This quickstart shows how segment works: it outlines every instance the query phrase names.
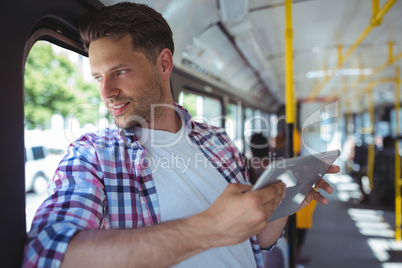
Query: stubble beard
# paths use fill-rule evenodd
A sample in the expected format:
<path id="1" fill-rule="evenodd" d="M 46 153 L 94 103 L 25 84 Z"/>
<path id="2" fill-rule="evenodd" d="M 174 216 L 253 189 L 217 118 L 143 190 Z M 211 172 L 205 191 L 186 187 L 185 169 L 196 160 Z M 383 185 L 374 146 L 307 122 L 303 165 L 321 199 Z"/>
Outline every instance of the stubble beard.
<path id="1" fill-rule="evenodd" d="M 162 85 L 159 79 L 159 75 L 155 72 L 154 72 L 152 80 L 148 89 L 143 88 L 139 91 L 143 93 L 138 99 L 129 98 L 119 99 L 118 102 L 130 102 L 129 111 L 126 111 L 127 115 L 117 116 L 113 117 L 116 125 L 120 128 L 124 129 L 134 127 L 150 128 L 154 128 L 155 124 L 155 120 L 162 118 L 164 116 L 163 109 L 157 105 L 162 103 L 163 98 L 162 91 L 163 93 Z M 147 92 L 146 94 L 143 92 Z"/>

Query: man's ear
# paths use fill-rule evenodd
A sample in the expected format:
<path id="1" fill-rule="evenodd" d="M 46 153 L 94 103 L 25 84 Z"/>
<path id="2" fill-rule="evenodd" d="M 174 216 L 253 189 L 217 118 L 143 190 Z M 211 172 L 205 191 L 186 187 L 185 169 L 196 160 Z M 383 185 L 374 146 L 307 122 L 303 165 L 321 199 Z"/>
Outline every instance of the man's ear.
<path id="1" fill-rule="evenodd" d="M 166 48 L 162 50 L 158 58 L 158 62 L 160 67 L 161 72 L 161 76 L 163 80 L 169 80 L 169 78 L 173 68 L 173 57 L 171 51 L 168 49 Z"/>

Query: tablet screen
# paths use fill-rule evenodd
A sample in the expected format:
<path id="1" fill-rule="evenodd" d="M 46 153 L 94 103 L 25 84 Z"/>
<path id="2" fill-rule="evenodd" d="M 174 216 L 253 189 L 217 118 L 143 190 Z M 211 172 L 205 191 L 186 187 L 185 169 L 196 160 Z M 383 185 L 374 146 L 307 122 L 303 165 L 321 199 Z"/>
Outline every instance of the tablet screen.
<path id="1" fill-rule="evenodd" d="M 315 185 L 327 171 L 335 161 L 340 153 L 339 149 L 327 152 L 279 160 L 273 161 L 266 169 L 258 179 L 251 191 L 256 190 L 269 186 L 274 183 L 281 181 L 285 183 L 287 187 L 286 191 L 286 195 L 282 202 L 275 210 L 269 220 L 270 221 L 295 213 L 308 193 L 313 189 Z"/>

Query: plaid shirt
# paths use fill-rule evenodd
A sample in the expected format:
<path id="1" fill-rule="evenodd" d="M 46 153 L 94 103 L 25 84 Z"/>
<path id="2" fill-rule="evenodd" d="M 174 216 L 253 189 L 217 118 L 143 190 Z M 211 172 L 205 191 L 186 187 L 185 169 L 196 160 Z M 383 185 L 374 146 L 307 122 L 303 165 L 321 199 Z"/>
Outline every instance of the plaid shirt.
<path id="1" fill-rule="evenodd" d="M 65 156 L 59 165 L 52 182 L 49 186 L 49 196 L 40 207 L 36 213 L 28 237 L 25 250 L 23 267 L 59 267 L 71 237 L 78 231 L 91 229 L 128 228 L 137 228 L 158 224 L 160 220 L 160 211 L 154 182 L 148 165 L 144 162 L 145 156 L 145 150 L 132 132 L 122 130 L 113 125 L 97 134 L 90 133 L 83 136 L 71 144 Z M 192 141 L 198 146 L 207 158 L 217 169 L 228 183 L 248 183 L 248 177 L 245 165 L 237 150 L 223 129 L 195 122 L 184 108 L 176 105 L 176 111 L 185 120 Z M 256 237 L 250 239 L 258 268 L 263 266 L 261 252 Z"/>

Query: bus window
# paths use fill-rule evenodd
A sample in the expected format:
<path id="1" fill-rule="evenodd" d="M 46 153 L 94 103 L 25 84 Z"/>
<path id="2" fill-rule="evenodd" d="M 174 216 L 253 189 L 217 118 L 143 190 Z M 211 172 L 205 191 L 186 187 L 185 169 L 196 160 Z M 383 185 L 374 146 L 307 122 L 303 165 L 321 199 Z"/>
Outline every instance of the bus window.
<path id="1" fill-rule="evenodd" d="M 267 114 L 262 112 L 259 110 L 255 110 L 253 120 L 255 121 L 255 125 L 254 132 L 259 133 L 263 133 L 264 135 L 264 136 L 268 137 L 269 133 L 270 126 L 269 125 L 268 116 Z"/>
<path id="2" fill-rule="evenodd" d="M 269 118 L 268 114 L 264 113 L 259 110 L 253 110 L 250 108 L 245 108 L 245 116 L 244 131 L 245 141 L 246 139 L 245 154 L 250 157 L 251 157 L 251 153 L 249 143 L 251 136 L 255 133 L 261 133 L 268 139 L 269 139 L 270 129 L 270 125 Z"/>
<path id="3" fill-rule="evenodd" d="M 88 59 L 76 53 L 44 41 L 37 41 L 31 49 L 25 65 L 24 87 L 25 101 L 24 107 L 25 119 L 25 150 L 26 160 L 25 167 L 26 201 L 26 218 L 28 231 L 36 209 L 45 198 L 47 185 L 53 177 L 56 168 L 69 144 L 86 132 L 95 131 L 100 127 L 104 127 L 106 123 L 106 107 L 101 104 L 96 83 L 90 75 Z"/>
<path id="4" fill-rule="evenodd" d="M 245 155 L 250 158 L 251 158 L 251 152 L 249 144 L 250 139 L 254 129 L 255 128 L 254 124 L 255 124 L 254 120 L 252 120 L 253 116 L 253 110 L 250 108 L 245 108 L 244 111 L 244 131 L 245 143 L 246 145 L 244 149 Z"/>
<path id="5" fill-rule="evenodd" d="M 402 127 L 402 109 L 399 109 L 398 113 L 399 115 L 399 129 L 400 133 L 397 133 L 397 124 L 396 113 L 395 109 L 392 109 L 391 112 L 391 131 L 393 136 L 397 136 L 400 135 Z"/>
<path id="6" fill-rule="evenodd" d="M 253 131 L 255 127 L 255 121 L 251 119 L 253 119 L 253 110 L 250 108 L 245 108 L 244 111 L 245 123 L 244 130 L 244 134 L 246 139 L 249 139 L 252 134 Z"/>
<path id="7" fill-rule="evenodd" d="M 376 139 L 381 139 L 381 147 L 382 145 L 382 138 L 391 135 L 391 113 L 393 109 L 387 108 L 380 108 L 375 114 L 375 129 L 374 127 Z"/>
<path id="8" fill-rule="evenodd" d="M 179 95 L 179 104 L 186 108 L 195 121 L 207 123 L 218 127 L 222 127 L 222 107 L 221 103 L 218 99 L 205 96 L 198 95 L 191 93 L 181 91 Z"/>
<path id="9" fill-rule="evenodd" d="M 269 117 L 270 133 L 269 137 L 272 139 L 276 138 L 278 134 L 278 124 L 277 126 L 278 116 L 275 114 L 271 114 Z"/>
<path id="10" fill-rule="evenodd" d="M 372 136 L 371 132 L 372 128 L 372 124 L 370 119 L 370 115 L 369 112 L 364 112 L 362 116 L 362 122 L 363 128 L 362 133 L 363 141 L 365 144 L 369 144 L 372 143 Z"/>
<path id="11" fill-rule="evenodd" d="M 243 131 L 243 123 L 242 108 L 239 102 L 238 104 L 229 103 L 226 108 L 225 129 L 237 148 L 238 148 L 240 152 L 244 152 L 244 142 L 242 133 Z"/>
<path id="12" fill-rule="evenodd" d="M 354 133 L 355 133 L 357 137 L 358 135 L 360 139 L 362 134 L 363 124 L 362 115 L 360 114 L 355 114 L 354 117 Z"/>

